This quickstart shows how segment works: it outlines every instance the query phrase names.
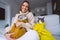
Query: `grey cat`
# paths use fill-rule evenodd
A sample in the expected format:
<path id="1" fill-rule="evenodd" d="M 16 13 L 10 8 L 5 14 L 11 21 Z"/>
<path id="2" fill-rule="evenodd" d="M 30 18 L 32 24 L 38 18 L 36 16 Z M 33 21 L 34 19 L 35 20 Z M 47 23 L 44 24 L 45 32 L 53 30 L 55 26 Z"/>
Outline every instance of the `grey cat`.
<path id="1" fill-rule="evenodd" d="M 40 23 L 44 22 L 44 16 L 43 18 L 39 18 L 38 16 L 38 21 L 36 22 Z"/>

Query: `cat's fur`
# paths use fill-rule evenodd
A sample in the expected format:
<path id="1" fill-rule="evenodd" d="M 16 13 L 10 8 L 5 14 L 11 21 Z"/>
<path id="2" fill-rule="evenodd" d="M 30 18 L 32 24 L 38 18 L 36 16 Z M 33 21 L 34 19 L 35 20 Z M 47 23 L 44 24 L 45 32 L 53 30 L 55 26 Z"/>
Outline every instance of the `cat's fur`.
<path id="1" fill-rule="evenodd" d="M 40 23 L 44 22 L 44 16 L 43 18 L 39 18 L 38 16 L 38 23 Z"/>

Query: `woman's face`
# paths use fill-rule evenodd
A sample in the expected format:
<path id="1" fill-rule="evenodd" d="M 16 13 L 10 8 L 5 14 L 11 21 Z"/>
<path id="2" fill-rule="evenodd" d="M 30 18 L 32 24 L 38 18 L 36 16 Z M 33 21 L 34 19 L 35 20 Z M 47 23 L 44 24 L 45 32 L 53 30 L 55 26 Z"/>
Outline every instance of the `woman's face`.
<path id="1" fill-rule="evenodd" d="M 26 2 L 24 2 L 21 7 L 21 11 L 24 13 L 26 13 L 28 10 L 29 5 L 28 7 L 29 4 Z"/>

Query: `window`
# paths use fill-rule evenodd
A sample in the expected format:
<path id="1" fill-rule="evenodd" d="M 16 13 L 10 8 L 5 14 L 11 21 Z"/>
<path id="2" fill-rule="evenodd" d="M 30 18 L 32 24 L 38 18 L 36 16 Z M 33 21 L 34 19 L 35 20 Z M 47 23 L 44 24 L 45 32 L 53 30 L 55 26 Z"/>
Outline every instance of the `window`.
<path id="1" fill-rule="evenodd" d="M 60 15 L 60 0 L 52 0 L 52 6 L 53 14 L 57 14 Z"/>
<path id="2" fill-rule="evenodd" d="M 5 9 L 0 7 L 0 20 L 5 20 Z"/>

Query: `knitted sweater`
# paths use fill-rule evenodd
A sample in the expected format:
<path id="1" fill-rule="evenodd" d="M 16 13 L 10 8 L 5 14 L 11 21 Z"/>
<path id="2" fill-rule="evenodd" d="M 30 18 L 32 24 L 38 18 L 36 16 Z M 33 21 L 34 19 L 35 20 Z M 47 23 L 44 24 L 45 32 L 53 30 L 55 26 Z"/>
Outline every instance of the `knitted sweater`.
<path id="1" fill-rule="evenodd" d="M 17 22 L 18 18 L 19 15 L 25 15 L 28 19 L 29 22 L 27 23 L 23 23 L 22 26 L 26 28 L 33 28 L 34 24 L 34 17 L 32 13 L 33 12 L 30 12 L 22 13 L 21 10 L 19 14 L 17 14 L 16 15 L 14 21 L 11 26 L 15 23 Z"/>

